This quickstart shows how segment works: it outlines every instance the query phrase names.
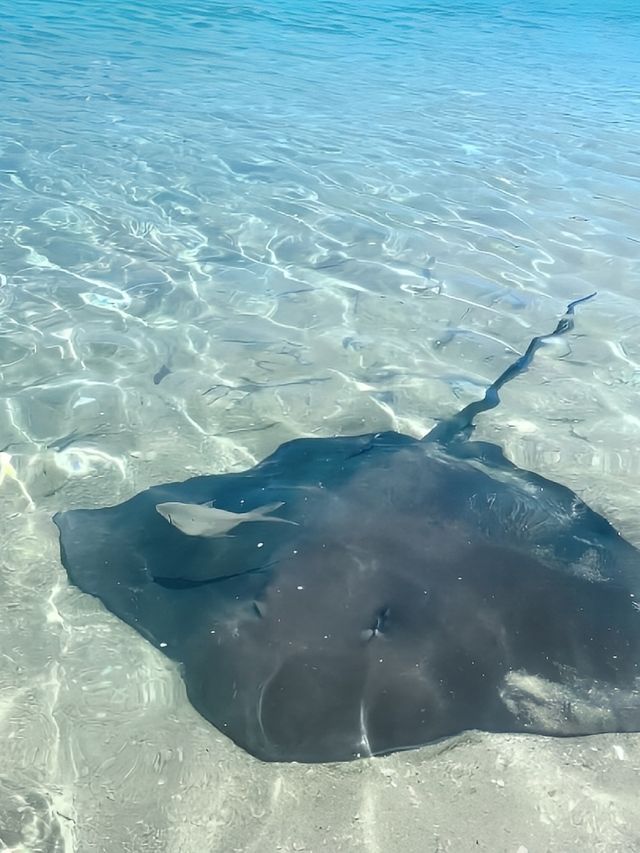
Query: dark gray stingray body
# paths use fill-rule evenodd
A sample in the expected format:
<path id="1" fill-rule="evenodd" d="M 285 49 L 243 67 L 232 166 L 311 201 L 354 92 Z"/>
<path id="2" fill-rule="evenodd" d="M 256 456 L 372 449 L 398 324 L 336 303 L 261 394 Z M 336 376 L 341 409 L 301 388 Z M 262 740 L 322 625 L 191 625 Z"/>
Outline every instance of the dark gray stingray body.
<path id="1" fill-rule="evenodd" d="M 251 470 L 157 486 L 116 507 L 58 513 L 63 562 L 72 581 L 182 664 L 189 698 L 201 714 L 248 751 L 265 760 L 331 761 L 414 747 L 470 728 L 565 735 L 640 729 L 640 554 L 568 489 L 511 465 L 495 445 L 465 440 L 476 414 L 497 404 L 499 387 L 526 367 L 543 338 L 535 338 L 526 353 L 493 384 L 483 399 L 441 424 L 423 441 L 396 433 L 291 441 Z M 187 536 L 155 511 L 165 502 L 210 503 L 235 514 L 283 501 L 277 515 L 297 524 L 243 523 L 225 537 Z M 573 304 L 553 335 L 571 329 Z"/>

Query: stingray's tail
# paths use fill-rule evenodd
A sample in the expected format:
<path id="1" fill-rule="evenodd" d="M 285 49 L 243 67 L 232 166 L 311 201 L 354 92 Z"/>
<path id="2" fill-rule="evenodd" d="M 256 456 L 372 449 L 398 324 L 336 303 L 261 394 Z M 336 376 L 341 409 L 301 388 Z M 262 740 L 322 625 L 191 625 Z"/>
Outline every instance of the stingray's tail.
<path id="1" fill-rule="evenodd" d="M 597 294 L 595 292 L 570 302 L 565 313 L 552 332 L 546 335 L 534 337 L 529 344 L 524 354 L 506 368 L 500 376 L 487 388 L 483 399 L 470 403 L 455 415 L 440 422 L 422 440 L 446 445 L 455 439 L 468 437 L 474 426 L 474 420 L 476 416 L 497 406 L 500 402 L 499 391 L 506 383 L 527 370 L 537 350 L 550 338 L 564 334 L 574 328 L 574 320 L 575 306 L 591 299 Z"/>

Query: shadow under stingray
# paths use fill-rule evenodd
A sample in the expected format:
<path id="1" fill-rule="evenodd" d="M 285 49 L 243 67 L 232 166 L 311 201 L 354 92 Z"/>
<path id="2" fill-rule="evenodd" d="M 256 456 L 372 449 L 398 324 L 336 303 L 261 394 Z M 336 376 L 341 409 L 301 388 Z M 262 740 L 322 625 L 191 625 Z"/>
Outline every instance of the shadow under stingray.
<path id="1" fill-rule="evenodd" d="M 527 350 L 489 387 L 484 398 L 438 424 L 422 441 L 396 432 L 289 441 L 252 469 L 152 487 L 117 507 L 57 513 L 63 563 L 70 579 L 180 664 L 190 700 L 203 716 L 251 754 L 268 761 L 338 761 L 410 748 L 469 729 L 568 735 L 640 729 L 640 625 L 640 553 L 566 487 L 510 464 L 497 445 L 469 440 L 475 416 L 498 405 L 500 387 L 524 371 L 546 339 L 572 330 L 575 301 L 550 335 L 533 338 Z M 258 510 L 245 520 L 232 514 Z"/>

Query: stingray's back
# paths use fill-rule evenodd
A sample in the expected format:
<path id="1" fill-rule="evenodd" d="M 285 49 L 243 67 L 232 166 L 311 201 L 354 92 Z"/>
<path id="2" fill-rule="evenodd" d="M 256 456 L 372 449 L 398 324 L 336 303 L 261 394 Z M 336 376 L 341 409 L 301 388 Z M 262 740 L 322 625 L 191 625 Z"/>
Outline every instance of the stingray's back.
<path id="1" fill-rule="evenodd" d="M 202 478 L 149 490 L 121 507 L 58 515 L 64 563 L 74 583 L 102 599 L 109 608 L 182 664 L 189 697 L 200 712 L 239 744 L 263 760 L 342 760 L 416 746 L 470 728 L 565 735 L 640 728 L 640 615 L 635 604 L 638 553 L 569 490 L 511 466 L 494 446 L 468 443 L 448 450 L 391 433 L 375 436 L 290 442 L 259 466 L 241 474 Z M 208 501 L 235 512 L 282 500 L 280 514 L 298 525 L 246 524 L 222 540 L 188 537 L 171 527 L 154 509 L 161 500 Z"/>

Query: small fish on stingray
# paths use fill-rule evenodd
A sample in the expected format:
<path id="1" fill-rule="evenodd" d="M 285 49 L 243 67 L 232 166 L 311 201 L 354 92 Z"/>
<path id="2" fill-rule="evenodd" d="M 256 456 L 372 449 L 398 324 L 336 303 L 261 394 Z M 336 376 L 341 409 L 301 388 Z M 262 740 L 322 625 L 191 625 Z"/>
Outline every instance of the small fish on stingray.
<path id="1" fill-rule="evenodd" d="M 243 512 L 232 512 L 215 507 L 209 502 L 202 504 L 196 504 L 177 502 L 165 502 L 156 505 L 156 511 L 172 525 L 185 534 L 191 536 L 213 537 L 224 536 L 231 530 L 241 524 L 248 522 L 276 522 L 294 524 L 298 522 L 268 515 L 284 505 L 284 502 L 280 501 Z"/>
<path id="2" fill-rule="evenodd" d="M 538 350 L 554 337 L 572 332 L 578 300 L 571 303 L 551 334 L 536 337 L 477 400 L 442 420 L 422 439 L 392 431 L 287 441 L 251 469 L 154 486 L 118 506 L 57 513 L 62 560 L 72 584 L 100 599 L 106 607 L 180 665 L 189 700 L 204 717 L 249 753 L 265 761 L 341 762 L 415 747 L 471 729 L 564 736 L 640 730 L 640 552 L 568 488 L 513 464 L 496 444 L 471 439 L 475 418 L 500 404 L 500 388 L 526 371 Z M 280 517 L 268 515 L 285 504 Z"/>

